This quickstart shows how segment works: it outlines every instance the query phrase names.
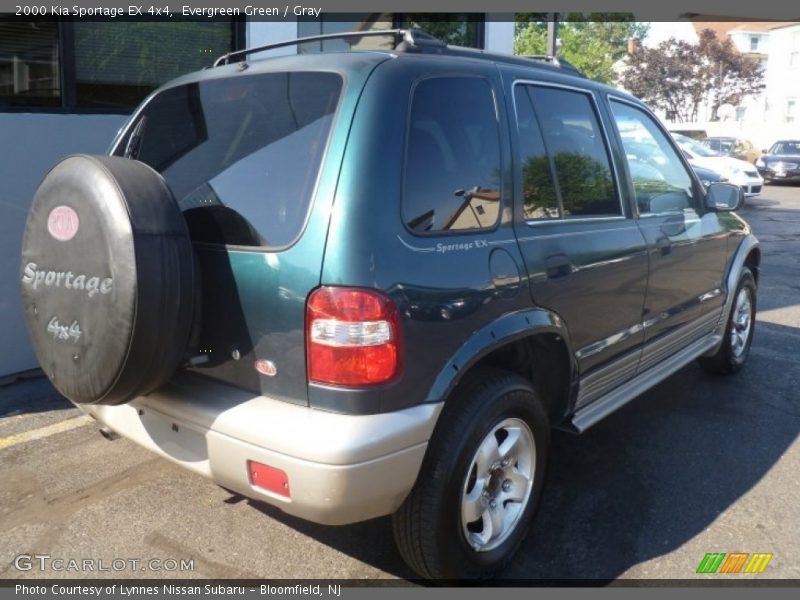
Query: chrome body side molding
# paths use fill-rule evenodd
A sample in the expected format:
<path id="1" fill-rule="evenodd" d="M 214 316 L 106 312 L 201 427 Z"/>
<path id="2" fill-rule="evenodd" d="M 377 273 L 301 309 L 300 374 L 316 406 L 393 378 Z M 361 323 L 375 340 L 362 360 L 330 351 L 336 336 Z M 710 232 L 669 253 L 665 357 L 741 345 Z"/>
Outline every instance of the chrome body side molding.
<path id="1" fill-rule="evenodd" d="M 715 333 L 701 338 L 675 354 L 638 375 L 624 384 L 576 412 L 572 419 L 572 430 L 581 433 L 608 415 L 651 388 L 696 358 L 708 351 L 718 346 L 723 337 Z"/>

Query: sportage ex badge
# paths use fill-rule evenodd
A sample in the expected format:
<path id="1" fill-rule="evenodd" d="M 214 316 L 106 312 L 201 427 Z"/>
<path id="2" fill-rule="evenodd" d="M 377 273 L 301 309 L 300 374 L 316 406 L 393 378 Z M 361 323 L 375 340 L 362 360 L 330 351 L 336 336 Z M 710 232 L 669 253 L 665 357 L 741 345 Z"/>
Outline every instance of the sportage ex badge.
<path id="1" fill-rule="evenodd" d="M 76 212 L 72 208 L 62 205 L 54 208 L 50 213 L 48 217 L 47 226 L 48 230 L 52 237 L 60 241 L 68 241 L 76 235 L 79 227 L 79 218 Z"/>

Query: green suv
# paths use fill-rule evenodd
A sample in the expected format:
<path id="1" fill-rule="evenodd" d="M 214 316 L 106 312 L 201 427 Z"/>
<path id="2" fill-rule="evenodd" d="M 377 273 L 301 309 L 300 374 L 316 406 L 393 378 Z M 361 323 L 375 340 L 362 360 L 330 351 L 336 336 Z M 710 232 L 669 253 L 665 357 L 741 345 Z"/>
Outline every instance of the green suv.
<path id="1" fill-rule="evenodd" d="M 58 390 L 103 426 L 232 490 L 308 520 L 335 526 L 391 514 L 399 552 L 419 575 L 430 578 L 484 577 L 503 569 L 526 534 L 543 492 L 551 427 L 582 431 L 696 358 L 709 371 L 732 374 L 745 363 L 753 335 L 760 250 L 748 226 L 734 211 L 743 201 L 739 188 L 722 182 L 704 188 L 662 125 L 640 101 L 618 90 L 590 81 L 559 60 L 504 56 L 451 47 L 418 31 L 345 33 L 357 52 L 287 56 L 251 62 L 246 58 L 268 46 L 226 55 L 215 67 L 174 80 L 146 99 L 121 130 L 108 156 L 68 156 L 46 175 L 34 199 L 25 232 L 20 273 L 28 328 L 41 365 Z"/>

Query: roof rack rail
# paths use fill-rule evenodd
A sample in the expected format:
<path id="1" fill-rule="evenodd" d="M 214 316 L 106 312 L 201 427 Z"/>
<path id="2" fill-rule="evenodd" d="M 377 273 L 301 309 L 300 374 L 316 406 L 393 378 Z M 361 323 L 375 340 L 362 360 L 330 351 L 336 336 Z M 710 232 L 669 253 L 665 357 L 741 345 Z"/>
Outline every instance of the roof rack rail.
<path id="1" fill-rule="evenodd" d="M 573 72 L 583 77 L 586 77 L 580 70 L 565 59 L 552 55 L 542 54 L 544 55 L 527 55 L 522 57 L 524 58 L 549 63 L 556 67 L 562 68 Z"/>
<path id="2" fill-rule="evenodd" d="M 446 44 L 434 36 L 415 29 L 389 29 L 387 30 L 377 30 L 355 31 L 311 36 L 267 44 L 230 52 L 221 56 L 213 63 L 214 67 L 230 64 L 233 57 L 244 57 L 250 54 L 310 42 L 337 39 L 389 36 L 393 36 L 395 49 L 409 51 L 419 51 L 420 47 L 446 48 Z"/>

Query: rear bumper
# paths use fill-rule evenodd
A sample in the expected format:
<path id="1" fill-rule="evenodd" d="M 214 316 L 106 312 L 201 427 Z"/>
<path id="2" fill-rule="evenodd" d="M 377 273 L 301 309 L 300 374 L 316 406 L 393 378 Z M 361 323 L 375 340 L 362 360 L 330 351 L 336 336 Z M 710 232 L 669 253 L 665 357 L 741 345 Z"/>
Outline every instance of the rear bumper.
<path id="1" fill-rule="evenodd" d="M 182 376 L 159 391 L 120 406 L 79 406 L 86 412 L 111 429 L 139 444 L 235 492 L 269 503 L 294 516 L 324 524 L 345 524 L 390 514 L 399 507 L 414 483 L 442 404 L 425 404 L 395 412 L 372 415 L 344 415 L 325 412 L 260 396 L 209 381 Z M 250 483 L 247 464 L 250 459 L 287 472 L 291 495 L 287 498 L 254 486 Z"/>

